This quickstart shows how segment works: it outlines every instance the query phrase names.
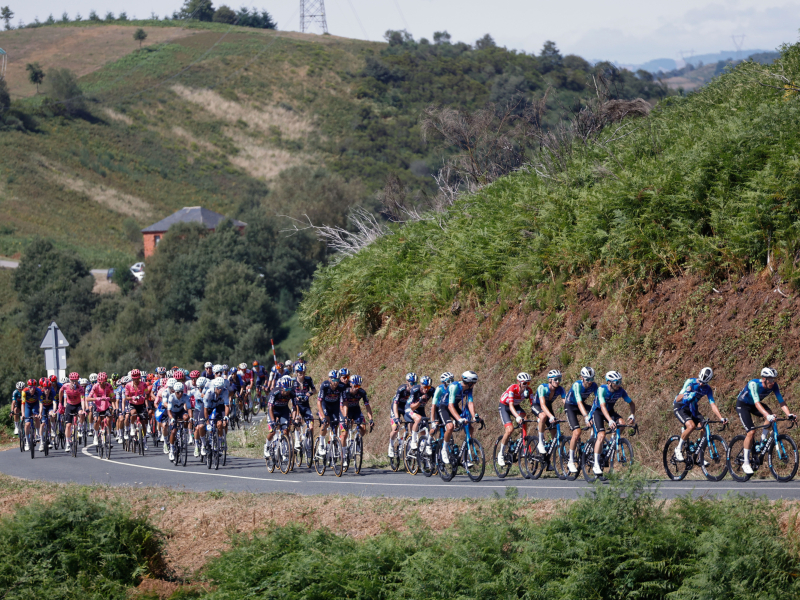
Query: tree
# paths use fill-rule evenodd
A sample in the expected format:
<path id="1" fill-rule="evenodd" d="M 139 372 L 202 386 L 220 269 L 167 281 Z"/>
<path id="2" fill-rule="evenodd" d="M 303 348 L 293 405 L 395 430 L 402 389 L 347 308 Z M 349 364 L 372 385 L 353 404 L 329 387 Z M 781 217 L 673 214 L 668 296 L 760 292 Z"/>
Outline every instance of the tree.
<path id="1" fill-rule="evenodd" d="M 496 44 L 493 38 L 488 34 L 479 39 L 475 43 L 475 48 L 478 50 L 482 50 L 486 49 L 495 48 Z"/>
<path id="2" fill-rule="evenodd" d="M 451 41 L 451 35 L 446 31 L 439 32 L 434 32 L 433 39 L 435 44 L 449 44 Z"/>
<path id="3" fill-rule="evenodd" d="M 546 73 L 558 69 L 562 66 L 563 58 L 558 49 L 555 42 L 551 41 L 546 41 L 540 54 L 540 59 L 542 67 L 542 72 Z"/>
<path id="4" fill-rule="evenodd" d="M 88 17 L 89 21 L 100 21 L 100 19 L 98 15 L 95 10 L 91 10 Z"/>
<path id="5" fill-rule="evenodd" d="M 85 102 L 83 94 L 77 82 L 77 77 L 75 73 L 65 68 L 53 68 L 48 71 L 45 91 L 48 97 L 46 105 L 53 113 L 70 116 L 85 110 Z"/>
<path id="6" fill-rule="evenodd" d="M 107 22 L 112 22 L 116 20 L 115 17 L 114 13 L 111 11 L 107 11 L 106 15 L 104 20 Z"/>
<path id="7" fill-rule="evenodd" d="M 126 12 L 124 11 L 119 14 L 118 20 L 123 22 L 127 22 L 129 20 Z"/>
<path id="8" fill-rule="evenodd" d="M 29 63 L 25 66 L 28 73 L 28 79 L 32 84 L 36 85 L 38 95 L 39 91 L 39 85 L 43 82 L 45 78 L 45 73 L 37 61 L 33 63 Z"/>
<path id="9" fill-rule="evenodd" d="M 134 32 L 133 37 L 134 40 L 139 42 L 140 48 L 142 47 L 142 42 L 147 38 L 147 34 L 143 28 L 139 28 Z"/>
<path id="10" fill-rule="evenodd" d="M 213 20 L 215 22 L 229 24 L 235 24 L 237 19 L 236 14 L 231 8 L 225 5 L 221 5 L 214 13 Z"/>
<path id="11" fill-rule="evenodd" d="M 0 119 L 2 119 L 2 115 L 10 108 L 10 95 L 8 91 L 7 84 L 4 78 L 0 80 Z"/>
<path id="12" fill-rule="evenodd" d="M 214 8 L 211 0 L 186 0 L 184 5 L 181 10 L 181 15 L 183 18 L 208 22 L 212 21 L 214 13 Z"/>
<path id="13" fill-rule="evenodd" d="M 68 23 L 70 22 L 69 17 L 67 12 L 66 11 L 62 13 L 61 22 L 64 23 Z"/>
<path id="14" fill-rule="evenodd" d="M 10 9 L 9 5 L 4 7 L 0 8 L 0 18 L 4 19 L 5 25 L 5 29 L 10 31 L 11 27 L 10 22 L 16 14 Z"/>

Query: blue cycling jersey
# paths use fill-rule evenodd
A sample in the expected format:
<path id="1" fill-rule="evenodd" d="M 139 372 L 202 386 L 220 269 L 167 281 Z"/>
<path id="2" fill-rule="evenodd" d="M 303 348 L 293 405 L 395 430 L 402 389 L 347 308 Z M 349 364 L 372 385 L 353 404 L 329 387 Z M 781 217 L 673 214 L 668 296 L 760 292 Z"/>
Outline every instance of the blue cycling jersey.
<path id="1" fill-rule="evenodd" d="M 541 401 L 543 400 L 547 401 L 550 397 L 551 393 L 548 382 L 538 385 L 537 392 L 531 400 L 532 405 L 540 405 Z M 552 398 L 554 399 L 557 397 L 565 398 L 565 392 L 562 386 L 559 385 L 553 392 Z"/>
<path id="2" fill-rule="evenodd" d="M 473 402 L 473 388 L 465 388 L 462 382 L 455 382 L 449 386 L 449 393 L 448 404 L 454 404 L 459 407 L 462 399 L 468 402 Z"/>
<path id="3" fill-rule="evenodd" d="M 607 384 L 603 384 L 605 385 L 599 386 L 596 397 L 591 409 L 590 416 L 597 410 L 599 410 L 601 404 L 605 404 L 608 411 L 613 411 L 616 403 L 620 398 L 629 404 L 633 401 L 627 394 L 624 388 L 620 388 L 613 392 L 609 388 Z"/>
<path id="4" fill-rule="evenodd" d="M 594 381 L 585 386 L 582 380 L 579 380 L 574 382 L 566 396 L 565 403 L 569 405 L 577 406 L 578 400 L 576 399 L 580 398 L 581 402 L 585 402 L 590 397 L 597 394 L 598 386 Z"/>
<path id="5" fill-rule="evenodd" d="M 684 408 L 689 408 L 693 415 L 697 413 L 697 406 L 700 399 L 705 396 L 708 397 L 709 403 L 714 404 L 715 402 L 711 387 L 695 378 L 688 378 L 685 382 L 675 401 L 676 404 Z"/>
<path id="6" fill-rule="evenodd" d="M 751 379 L 738 395 L 737 400 L 752 405 L 761 401 L 773 392 L 780 405 L 786 403 L 780 392 L 778 383 L 776 381 L 771 389 L 766 388 L 762 383 L 760 379 Z"/>

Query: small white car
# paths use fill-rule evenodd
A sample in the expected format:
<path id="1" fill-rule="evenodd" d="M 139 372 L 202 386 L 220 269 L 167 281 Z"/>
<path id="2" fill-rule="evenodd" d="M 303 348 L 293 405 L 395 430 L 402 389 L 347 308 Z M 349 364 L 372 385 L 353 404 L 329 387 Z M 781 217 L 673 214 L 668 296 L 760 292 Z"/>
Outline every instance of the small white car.
<path id="1" fill-rule="evenodd" d="M 145 273 L 144 269 L 145 263 L 139 262 L 130 267 L 130 271 L 137 281 L 141 282 L 144 278 Z"/>

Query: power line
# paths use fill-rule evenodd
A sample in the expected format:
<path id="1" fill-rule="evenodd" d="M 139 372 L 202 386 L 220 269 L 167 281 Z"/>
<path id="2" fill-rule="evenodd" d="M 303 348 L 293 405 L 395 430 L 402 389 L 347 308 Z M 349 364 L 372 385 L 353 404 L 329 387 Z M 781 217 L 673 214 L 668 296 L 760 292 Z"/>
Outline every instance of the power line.
<path id="1" fill-rule="evenodd" d="M 347 0 L 358 24 L 364 36 L 364 39 L 369 40 L 370 38 L 359 17 L 351 0 Z"/>
<path id="2" fill-rule="evenodd" d="M 394 0 L 394 3 L 400 16 L 406 31 L 408 30 L 408 24 L 401 9 L 400 5 L 398 1 L 399 0 Z"/>
<path id="3" fill-rule="evenodd" d="M 322 29 L 322 33 L 328 33 L 325 10 L 324 0 L 300 0 L 300 32 L 305 33 L 316 25 Z"/>

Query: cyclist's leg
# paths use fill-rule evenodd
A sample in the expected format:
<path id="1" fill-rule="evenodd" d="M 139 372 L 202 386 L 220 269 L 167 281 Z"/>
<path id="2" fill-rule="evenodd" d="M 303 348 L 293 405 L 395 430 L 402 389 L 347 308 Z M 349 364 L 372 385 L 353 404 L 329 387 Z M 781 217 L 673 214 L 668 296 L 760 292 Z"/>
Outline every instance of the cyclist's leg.
<path id="1" fill-rule="evenodd" d="M 412 411 L 408 411 L 406 414 L 406 421 L 409 417 L 412 419 L 411 428 L 411 436 L 412 440 L 411 444 L 412 448 L 416 448 L 418 445 L 418 434 L 419 426 L 422 420 L 422 415 Z"/>
<path id="2" fill-rule="evenodd" d="M 502 456 L 502 450 L 508 442 L 513 430 L 513 421 L 508 407 L 501 403 L 498 409 L 502 424 L 504 429 L 502 438 L 500 444 L 500 453 Z"/>

